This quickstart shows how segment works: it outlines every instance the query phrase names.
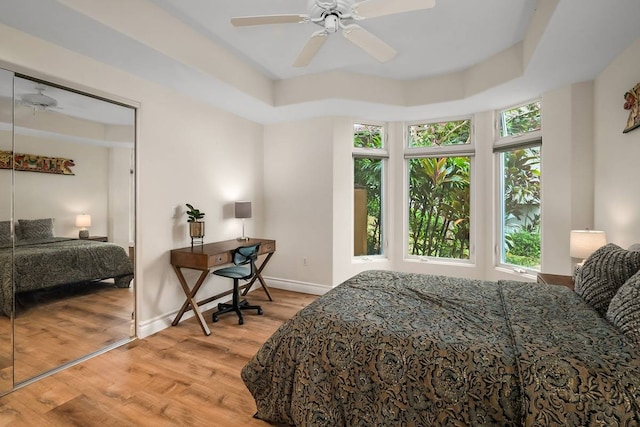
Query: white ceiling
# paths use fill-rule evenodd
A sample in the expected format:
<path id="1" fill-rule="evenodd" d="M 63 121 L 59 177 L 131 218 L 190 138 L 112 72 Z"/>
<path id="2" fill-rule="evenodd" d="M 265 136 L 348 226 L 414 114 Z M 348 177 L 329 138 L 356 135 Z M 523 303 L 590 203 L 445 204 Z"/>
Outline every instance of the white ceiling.
<path id="1" fill-rule="evenodd" d="M 285 79 L 303 75 L 339 70 L 404 80 L 428 77 L 465 69 L 521 41 L 532 17 L 536 0 L 437 0 L 435 8 L 363 20 L 359 24 L 394 48 L 399 53 L 391 62 L 380 64 L 347 40 L 339 33 L 331 35 L 315 59 L 306 68 L 295 68 L 291 65 L 311 34 L 319 29 L 315 24 L 284 24 L 237 28 L 230 25 L 230 18 L 244 15 L 309 14 L 308 2 L 304 0 L 244 0 L 222 1 L 200 0 L 153 0 L 153 2 L 210 37 L 228 47 L 234 52 L 265 72 L 272 79 Z"/>
<path id="2" fill-rule="evenodd" d="M 359 21 L 360 25 L 398 50 L 397 58 L 381 65 L 338 34 L 332 34 L 310 65 L 304 68 L 293 68 L 291 64 L 308 38 L 318 27 L 311 24 L 289 24 L 236 28 L 228 21 L 235 16 L 270 14 L 308 14 L 307 0 L 111 0 L 107 3 L 75 0 L 1 0 L 0 5 L 0 22 L 147 79 L 163 84 L 188 95 L 261 123 L 290 120 L 318 115 L 352 115 L 379 120 L 414 120 L 418 118 L 441 117 L 487 110 L 527 100 L 559 87 L 595 78 L 611 61 L 640 36 L 640 0 L 436 0 L 435 8 Z M 140 37 L 141 29 L 150 29 L 145 36 L 152 37 L 156 19 L 162 19 L 162 31 L 179 37 L 187 27 L 208 38 L 211 48 L 194 50 L 188 42 L 180 47 L 203 62 L 221 46 L 270 81 L 275 91 L 284 83 L 306 76 L 321 77 L 337 72 L 353 76 L 368 75 L 394 82 L 406 83 L 445 76 L 481 65 L 497 54 L 523 41 L 535 40 L 532 50 L 519 73 L 502 82 L 488 82 L 485 89 L 462 97 L 421 104 L 407 104 L 334 96 L 285 105 L 263 99 L 210 70 L 196 65 Z M 532 26 L 541 9 L 552 11 L 538 35 Z M 105 7 L 99 17 L 82 9 Z"/>

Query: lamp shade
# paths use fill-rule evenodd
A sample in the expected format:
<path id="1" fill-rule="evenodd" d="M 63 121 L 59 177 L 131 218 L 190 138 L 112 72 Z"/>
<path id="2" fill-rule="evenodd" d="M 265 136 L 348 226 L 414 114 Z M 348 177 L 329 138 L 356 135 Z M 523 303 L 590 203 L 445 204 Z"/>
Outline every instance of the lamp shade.
<path id="1" fill-rule="evenodd" d="M 252 216 L 251 202 L 249 201 L 238 201 L 236 202 L 235 203 L 235 218 L 251 218 Z"/>
<path id="2" fill-rule="evenodd" d="M 594 251 L 603 246 L 606 245 L 606 235 L 604 231 L 588 230 L 572 230 L 570 233 L 570 256 L 574 258 L 585 259 L 591 255 Z"/>
<path id="3" fill-rule="evenodd" d="M 91 215 L 87 214 L 76 215 L 76 219 L 75 223 L 77 227 L 90 227 L 91 225 Z"/>

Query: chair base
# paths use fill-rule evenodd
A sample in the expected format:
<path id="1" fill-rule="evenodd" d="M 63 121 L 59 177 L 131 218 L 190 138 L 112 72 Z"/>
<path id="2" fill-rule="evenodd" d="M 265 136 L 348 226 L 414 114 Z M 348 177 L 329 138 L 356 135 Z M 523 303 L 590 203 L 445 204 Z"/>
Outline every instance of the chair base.
<path id="1" fill-rule="evenodd" d="M 262 307 L 255 305 L 250 305 L 247 300 L 241 300 L 237 305 L 224 303 L 218 303 L 218 310 L 212 314 L 212 321 L 216 323 L 219 319 L 218 316 L 224 314 L 235 311 L 239 319 L 238 324 L 242 325 L 244 322 L 241 310 L 249 310 L 253 309 L 257 310 L 258 316 L 263 314 Z"/>

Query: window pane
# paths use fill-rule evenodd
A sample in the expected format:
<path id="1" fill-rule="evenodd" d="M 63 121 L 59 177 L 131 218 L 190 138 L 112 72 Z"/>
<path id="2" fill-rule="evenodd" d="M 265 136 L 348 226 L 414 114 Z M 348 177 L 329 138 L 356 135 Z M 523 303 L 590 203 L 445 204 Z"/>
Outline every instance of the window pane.
<path id="1" fill-rule="evenodd" d="M 536 131 L 541 129 L 540 101 L 535 102 L 507 110 L 501 111 L 500 116 L 500 136 L 505 137 Z"/>
<path id="2" fill-rule="evenodd" d="M 541 211 L 540 184 L 540 146 L 523 149 L 517 149 L 501 153 L 502 177 L 502 226 L 501 263 L 534 269 L 540 271 L 540 215 Z"/>
<path id="3" fill-rule="evenodd" d="M 471 119 L 463 120 L 410 125 L 408 128 L 408 143 L 409 147 L 430 147 L 450 145 L 470 144 Z"/>
<path id="4" fill-rule="evenodd" d="M 354 147 L 359 148 L 383 148 L 383 133 L 384 127 L 376 125 L 354 124 Z"/>
<path id="5" fill-rule="evenodd" d="M 462 259 L 469 259 L 470 237 L 470 157 L 449 157 L 447 158 L 418 158 L 409 160 L 409 181 L 410 185 L 409 214 L 409 255 Z"/>
<path id="6" fill-rule="evenodd" d="M 356 158 L 354 162 L 354 255 L 358 256 L 382 254 L 382 181 L 384 160 L 378 159 Z"/>

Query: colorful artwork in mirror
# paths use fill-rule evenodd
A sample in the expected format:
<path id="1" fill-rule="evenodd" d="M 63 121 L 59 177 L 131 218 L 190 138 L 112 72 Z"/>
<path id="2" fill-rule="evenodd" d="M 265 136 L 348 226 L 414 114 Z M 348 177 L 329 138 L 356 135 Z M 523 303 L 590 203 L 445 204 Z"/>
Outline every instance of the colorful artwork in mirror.
<path id="1" fill-rule="evenodd" d="M 75 175 L 71 169 L 75 164 L 73 160 L 65 158 L 55 157 L 50 157 L 28 154 L 15 153 L 12 160 L 11 151 L 0 151 L 0 169 L 13 169 L 20 171 L 27 171 L 48 173 L 68 175 Z"/>

